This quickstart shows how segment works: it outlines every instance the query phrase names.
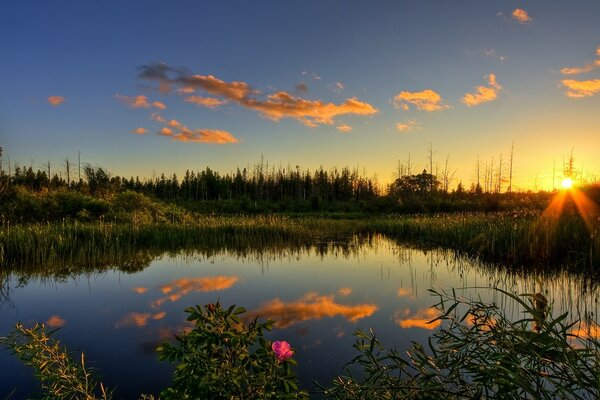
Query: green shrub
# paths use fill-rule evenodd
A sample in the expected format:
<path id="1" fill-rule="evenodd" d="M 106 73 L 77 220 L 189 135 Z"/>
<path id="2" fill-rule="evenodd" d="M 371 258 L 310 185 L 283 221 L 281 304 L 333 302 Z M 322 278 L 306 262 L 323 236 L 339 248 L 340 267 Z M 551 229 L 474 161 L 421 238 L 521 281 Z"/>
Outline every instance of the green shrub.
<path id="1" fill-rule="evenodd" d="M 218 302 L 203 307 L 199 306 L 186 309 L 188 320 L 194 322 L 194 327 L 190 332 L 176 337 L 176 345 L 166 343 L 157 349 L 161 360 L 177 363 L 173 378 L 172 386 L 161 394 L 162 399 L 289 399 L 307 398 L 307 393 L 298 390 L 297 380 L 290 367 L 296 363 L 293 359 L 279 361 L 271 347 L 271 343 L 263 338 L 264 331 L 272 329 L 273 321 L 259 323 L 256 318 L 246 325 L 238 316 L 246 310 L 232 306 L 224 310 Z"/>

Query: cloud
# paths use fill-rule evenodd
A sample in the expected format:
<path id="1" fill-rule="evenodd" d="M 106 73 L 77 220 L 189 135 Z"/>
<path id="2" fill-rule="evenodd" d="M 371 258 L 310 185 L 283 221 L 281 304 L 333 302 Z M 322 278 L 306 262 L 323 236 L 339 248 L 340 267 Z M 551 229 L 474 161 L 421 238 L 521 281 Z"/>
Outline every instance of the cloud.
<path id="1" fill-rule="evenodd" d="M 595 95 L 600 92 L 600 79 L 587 80 L 583 81 L 569 79 L 567 80 L 562 80 L 561 82 L 567 89 L 566 95 L 571 98 L 578 98 L 589 97 Z"/>
<path id="2" fill-rule="evenodd" d="M 147 292 L 148 290 L 148 288 L 142 287 L 137 287 L 132 289 L 133 291 L 139 294 L 143 294 Z"/>
<path id="3" fill-rule="evenodd" d="M 466 93 L 463 97 L 462 101 L 468 106 L 475 106 L 484 103 L 493 101 L 497 98 L 499 90 L 503 87 L 497 83 L 495 74 L 491 73 L 483 78 L 488 80 L 488 86 L 476 86 L 476 93 Z"/>
<path id="4" fill-rule="evenodd" d="M 506 56 L 499 55 L 494 49 L 486 49 L 488 50 L 484 50 L 485 55 L 495 58 L 501 61 L 504 61 L 508 59 Z"/>
<path id="5" fill-rule="evenodd" d="M 600 66 L 600 45 L 596 50 L 597 59 L 581 67 L 565 67 L 560 70 L 561 73 L 565 75 L 575 75 L 590 72 L 595 68 Z"/>
<path id="6" fill-rule="evenodd" d="M 115 327 L 118 328 L 130 326 L 141 327 L 145 327 L 150 320 L 158 320 L 162 319 L 166 316 L 166 312 L 162 311 L 154 314 L 148 313 L 139 313 L 133 312 L 126 315 L 118 321 L 116 322 Z"/>
<path id="7" fill-rule="evenodd" d="M 352 97 L 340 104 L 328 103 L 321 100 L 309 100 L 296 96 L 284 91 L 279 91 L 263 96 L 260 91 L 252 88 L 248 83 L 240 81 L 226 82 L 212 75 L 194 75 L 184 74 L 162 64 L 155 65 L 144 66 L 138 77 L 145 79 L 152 79 L 157 80 L 162 84 L 170 86 L 176 85 L 189 90 L 200 90 L 229 102 L 233 102 L 257 112 L 262 116 L 274 121 L 278 121 L 284 118 L 292 118 L 307 126 L 313 127 L 322 124 L 335 124 L 334 120 L 337 116 L 349 114 L 360 115 L 373 115 L 379 111 L 371 105 Z"/>
<path id="8" fill-rule="evenodd" d="M 133 130 L 132 129 L 132 133 L 143 135 L 143 134 L 147 133 L 147 132 L 146 128 L 140 127 Z"/>
<path id="9" fill-rule="evenodd" d="M 347 287 L 343 287 L 338 290 L 338 294 L 341 296 L 345 296 L 343 297 L 350 295 L 352 292 L 352 288 Z"/>
<path id="10" fill-rule="evenodd" d="M 163 103 L 158 101 L 154 101 L 152 104 L 153 107 L 163 110 L 166 109 L 166 105 Z"/>
<path id="11" fill-rule="evenodd" d="M 321 296 L 313 292 L 306 294 L 296 301 L 286 303 L 277 298 L 262 304 L 260 308 L 254 312 L 250 313 L 251 317 L 259 315 L 264 318 L 276 320 L 276 326 L 280 328 L 285 328 L 303 321 L 315 319 L 319 320 L 326 317 L 332 318 L 340 315 L 352 323 L 370 316 L 379 308 L 374 304 L 345 305 L 334 302 L 334 295 L 327 295 Z"/>
<path id="12" fill-rule="evenodd" d="M 238 143 L 238 139 L 234 137 L 231 133 L 223 130 L 201 129 L 191 129 L 174 119 L 167 121 L 159 115 L 155 115 L 152 119 L 159 120 L 167 125 L 161 128 L 158 133 L 160 135 L 169 137 L 174 141 L 186 142 L 205 143 L 223 144 L 232 143 Z"/>
<path id="13" fill-rule="evenodd" d="M 397 130 L 401 132 L 407 132 L 415 130 L 420 129 L 420 126 L 417 120 L 412 119 L 410 120 L 409 120 L 404 123 L 398 122 L 396 125 Z"/>
<path id="14" fill-rule="evenodd" d="M 342 82 L 337 81 L 332 85 L 332 90 L 337 93 L 341 93 L 344 90 L 345 86 Z"/>
<path id="15" fill-rule="evenodd" d="M 295 88 L 297 92 L 306 93 L 308 92 L 308 86 L 303 82 L 301 82 L 297 84 L 296 83 Z"/>
<path id="16" fill-rule="evenodd" d="M 306 71 L 302 71 L 301 74 L 309 77 L 314 80 L 321 80 L 321 77 L 315 73 L 313 72 Z"/>
<path id="17" fill-rule="evenodd" d="M 162 123 L 167 123 L 167 121 L 157 112 L 153 112 L 151 115 L 151 119 L 157 122 Z"/>
<path id="18" fill-rule="evenodd" d="M 133 97 L 116 94 L 115 97 L 120 101 L 128 105 L 133 108 L 149 108 L 154 107 L 163 110 L 167 108 L 165 104 L 157 101 L 150 103 L 147 96 L 141 95 Z"/>
<path id="19" fill-rule="evenodd" d="M 265 101 L 249 98 L 244 100 L 241 104 L 260 113 L 263 116 L 274 121 L 278 121 L 283 118 L 292 118 L 307 126 L 313 127 L 320 124 L 333 124 L 335 117 L 348 114 L 363 115 L 372 115 L 379 111 L 368 103 L 362 102 L 355 98 L 349 98 L 343 104 L 326 103 L 320 100 L 306 100 L 292 95 L 283 91 L 270 94 Z"/>
<path id="20" fill-rule="evenodd" d="M 48 103 L 53 106 L 57 106 L 65 102 L 66 101 L 65 97 L 61 96 L 49 96 L 47 99 Z"/>
<path id="21" fill-rule="evenodd" d="M 402 328 L 419 328 L 431 330 L 436 328 L 441 324 L 441 320 L 431 321 L 439 316 L 439 312 L 433 308 L 419 309 L 415 314 L 411 314 L 409 309 L 402 312 L 397 312 L 394 317 L 394 322 Z"/>
<path id="22" fill-rule="evenodd" d="M 517 21 L 522 24 L 526 24 L 527 23 L 532 22 L 532 18 L 529 16 L 528 12 L 523 9 L 519 8 L 515 8 L 517 9 L 513 10 L 511 15 L 513 19 Z"/>
<path id="23" fill-rule="evenodd" d="M 218 107 L 226 103 L 227 102 L 216 98 L 209 97 L 195 96 L 189 96 L 185 98 L 186 103 L 187 102 L 197 104 L 197 105 L 213 109 Z"/>
<path id="24" fill-rule="evenodd" d="M 46 325 L 53 328 L 59 328 L 64 326 L 66 322 L 66 320 L 62 318 L 58 315 L 53 315 L 46 321 Z"/>
<path id="25" fill-rule="evenodd" d="M 443 110 L 449 108 L 449 106 L 443 103 L 442 97 L 434 91 L 430 89 L 427 89 L 420 92 L 413 92 L 403 91 L 401 92 L 393 98 L 393 103 L 395 107 L 405 110 L 410 109 L 409 104 L 411 104 L 419 110 L 430 112 Z"/>
<path id="26" fill-rule="evenodd" d="M 212 75 L 194 75 L 192 76 L 186 76 L 178 78 L 178 82 L 182 83 L 186 87 L 199 88 L 211 94 L 222 96 L 230 100 L 239 102 L 251 94 L 257 92 L 250 87 L 247 83 L 238 81 L 226 82 L 217 78 Z"/>
<path id="27" fill-rule="evenodd" d="M 341 132 L 346 133 L 350 133 L 348 132 L 352 131 L 352 127 L 346 124 L 342 124 L 338 126 L 337 125 L 336 129 Z"/>

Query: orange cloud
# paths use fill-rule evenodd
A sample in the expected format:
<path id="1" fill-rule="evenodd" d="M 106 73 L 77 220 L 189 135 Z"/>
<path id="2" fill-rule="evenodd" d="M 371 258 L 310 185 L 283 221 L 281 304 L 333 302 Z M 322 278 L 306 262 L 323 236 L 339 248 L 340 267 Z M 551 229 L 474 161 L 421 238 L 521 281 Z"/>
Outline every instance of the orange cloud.
<path id="1" fill-rule="evenodd" d="M 596 52 L 595 52 L 598 58 L 596 60 L 581 67 L 566 67 L 561 69 L 561 73 L 565 75 L 574 75 L 589 72 L 596 68 L 600 66 L 600 47 L 597 47 Z"/>
<path id="2" fill-rule="evenodd" d="M 151 118 L 156 121 L 166 125 L 159 130 L 158 134 L 164 136 L 170 137 L 174 141 L 186 142 L 205 143 L 223 144 L 232 143 L 238 143 L 238 139 L 234 137 L 231 133 L 223 130 L 201 129 L 191 129 L 174 119 L 168 121 L 157 113 L 152 113 Z"/>
<path id="3" fill-rule="evenodd" d="M 230 82 L 226 82 L 217 78 L 212 75 L 202 76 L 204 75 L 192 75 L 194 76 L 180 78 L 180 81 L 183 82 L 185 87 L 200 88 L 211 94 L 222 96 L 228 99 L 236 101 L 240 101 L 246 98 L 250 93 L 256 93 L 247 83 L 238 81 Z"/>
<path id="4" fill-rule="evenodd" d="M 147 96 L 141 95 L 133 97 L 116 94 L 115 97 L 120 101 L 128 105 L 133 108 L 149 108 L 154 107 L 163 110 L 167 107 L 162 103 L 157 101 L 150 103 Z"/>
<path id="5" fill-rule="evenodd" d="M 405 110 L 409 110 L 409 104 L 414 105 L 419 110 L 431 112 L 443 110 L 449 108 L 449 106 L 444 104 L 441 96 L 431 89 L 427 89 L 420 92 L 413 92 L 403 91 L 401 92 L 393 98 L 393 103 L 395 107 Z"/>
<path id="6" fill-rule="evenodd" d="M 341 296 L 345 296 L 343 297 L 350 295 L 352 292 L 352 288 L 346 287 L 342 288 L 341 287 L 338 291 L 338 294 Z"/>
<path id="7" fill-rule="evenodd" d="M 476 93 L 466 93 L 463 97 L 462 101 L 469 107 L 478 105 L 484 103 L 493 101 L 497 98 L 499 90 L 503 87 L 497 83 L 495 74 L 491 73 L 483 78 L 487 78 L 489 86 L 476 86 Z"/>
<path id="8" fill-rule="evenodd" d="M 569 79 L 570 80 L 562 80 L 561 82 L 567 89 L 566 95 L 571 98 L 576 98 L 589 97 L 594 95 L 600 92 L 600 79 L 597 79 L 581 81 Z"/>
<path id="9" fill-rule="evenodd" d="M 248 83 L 239 81 L 226 82 L 212 75 L 187 75 L 182 69 L 178 69 L 162 64 L 153 64 L 139 68 L 143 71 L 137 76 L 144 79 L 158 80 L 162 84 L 170 85 L 174 84 L 179 85 L 187 91 L 200 89 L 212 95 L 220 97 L 227 101 L 234 102 L 244 107 L 255 111 L 265 117 L 274 121 L 278 121 L 283 118 L 290 118 L 295 119 L 305 125 L 313 127 L 320 124 L 334 124 L 334 117 L 347 114 L 364 115 L 372 115 L 379 111 L 371 105 L 351 97 L 341 104 L 327 103 L 321 100 L 309 100 L 294 96 L 287 92 L 281 91 L 270 94 L 263 98 L 258 98 L 261 94 L 258 90 L 252 89 Z M 175 77 L 170 78 L 169 74 L 175 74 Z"/>
<path id="10" fill-rule="evenodd" d="M 133 288 L 132 290 L 139 294 L 143 294 L 148 291 L 148 289 L 144 287 L 135 287 L 137 288 Z"/>
<path id="11" fill-rule="evenodd" d="M 57 315 L 53 315 L 46 321 L 46 325 L 53 328 L 57 328 L 65 326 L 66 320 Z"/>
<path id="12" fill-rule="evenodd" d="M 517 8 L 512 12 L 512 18 L 519 22 L 519 23 L 524 24 L 531 22 L 532 22 L 532 18 L 529 16 L 528 12 L 523 9 Z"/>
<path id="13" fill-rule="evenodd" d="M 216 98 L 209 97 L 195 96 L 189 96 L 185 98 L 186 103 L 187 102 L 192 103 L 205 107 L 213 109 L 218 107 L 226 103 L 227 102 Z"/>
<path id="14" fill-rule="evenodd" d="M 285 328 L 303 321 L 314 319 L 320 320 L 325 317 L 331 317 L 342 316 L 351 322 L 355 322 L 363 318 L 371 316 L 379 308 L 374 304 L 360 304 L 355 306 L 339 304 L 334 301 L 334 295 L 319 296 L 317 293 L 312 292 L 306 294 L 302 297 L 294 302 L 286 303 L 277 298 L 265 303 L 257 310 L 250 314 L 254 316 L 258 315 L 265 318 L 271 319 L 276 321 L 276 326 L 280 328 Z"/>
<path id="15" fill-rule="evenodd" d="M 362 102 L 355 98 L 347 99 L 343 104 L 326 103 L 320 100 L 306 100 L 292 95 L 283 91 L 268 95 L 267 100 L 263 101 L 251 98 L 244 99 L 240 104 L 258 112 L 263 116 L 274 121 L 278 121 L 283 118 L 293 118 L 307 126 L 313 127 L 319 124 L 333 124 L 335 117 L 348 114 L 363 115 L 372 115 L 379 111 L 368 103 Z"/>
<path id="16" fill-rule="evenodd" d="M 161 286 L 161 292 L 167 296 L 158 299 L 152 302 L 151 307 L 155 309 L 161 306 L 164 302 L 168 300 L 172 302 L 178 301 L 182 297 L 192 292 L 207 292 L 225 290 L 230 288 L 238 282 L 239 278 L 236 276 L 217 276 L 212 277 L 182 278 Z"/>
<path id="17" fill-rule="evenodd" d="M 158 101 L 154 101 L 152 104 L 153 107 L 163 110 L 166 109 L 166 105 L 163 103 Z"/>
<path id="18" fill-rule="evenodd" d="M 166 127 L 161 128 L 161 130 L 159 132 L 160 135 L 167 136 L 172 136 L 173 134 L 173 130 L 165 126 Z"/>
<path id="19" fill-rule="evenodd" d="M 47 99 L 48 103 L 53 106 L 57 106 L 65 102 L 66 101 L 65 97 L 61 96 L 49 96 Z"/>
<path id="20" fill-rule="evenodd" d="M 337 125 L 336 129 L 341 132 L 346 133 L 350 133 L 348 132 L 352 131 L 352 127 L 346 124 L 342 124 L 338 126 Z"/>
<path id="21" fill-rule="evenodd" d="M 132 129 L 132 133 L 139 134 L 141 135 L 147 133 L 147 130 L 145 128 L 141 127 L 140 127 L 138 128 L 137 128 L 133 130 Z"/>
<path id="22" fill-rule="evenodd" d="M 135 312 L 128 314 L 119 320 L 115 325 L 116 328 L 126 327 L 128 326 L 143 327 L 147 325 L 150 320 L 158 320 L 163 319 L 166 315 L 165 311 L 153 314 L 147 313 L 135 313 Z"/>
<path id="23" fill-rule="evenodd" d="M 409 120 L 405 123 L 400 123 L 399 121 L 396 125 L 397 130 L 401 132 L 408 132 L 413 130 L 420 129 L 419 123 L 416 120 L 412 119 L 414 120 Z"/>
<path id="24" fill-rule="evenodd" d="M 402 313 L 398 312 L 395 314 L 394 321 L 396 324 L 403 328 L 418 328 L 427 329 L 431 330 L 437 328 L 441 324 L 441 320 L 437 320 L 433 322 L 429 322 L 431 321 L 439 316 L 439 311 L 433 308 L 428 308 L 419 310 L 414 314 L 410 316 L 410 312 L 406 313 Z"/>

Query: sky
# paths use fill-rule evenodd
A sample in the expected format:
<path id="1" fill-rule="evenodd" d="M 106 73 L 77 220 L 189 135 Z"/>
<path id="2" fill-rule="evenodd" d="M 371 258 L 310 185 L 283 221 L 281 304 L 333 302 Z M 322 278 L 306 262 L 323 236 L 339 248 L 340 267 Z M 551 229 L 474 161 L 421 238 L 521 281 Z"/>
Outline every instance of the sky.
<path id="1" fill-rule="evenodd" d="M 294 2 L 284 1 L 36 1 L 4 0 L 0 2 L 0 42 L 2 91 L 0 98 L 0 145 L 3 149 L 2 166 L 27 166 L 64 172 L 65 159 L 87 163 L 108 169 L 113 175 L 146 177 L 212 168 L 225 174 L 258 163 L 262 156 L 272 167 L 312 169 L 350 166 L 384 184 L 391 181 L 398 164 L 410 158 L 414 173 L 429 167 L 428 154 L 430 146 L 439 172 L 447 162 L 455 182 L 472 183 L 476 162 L 497 168 L 500 156 L 506 164 L 514 144 L 514 189 L 551 189 L 554 169 L 559 180 L 563 161 L 573 151 L 576 167 L 587 180 L 600 175 L 600 1 L 361 1 L 339 0 Z"/>

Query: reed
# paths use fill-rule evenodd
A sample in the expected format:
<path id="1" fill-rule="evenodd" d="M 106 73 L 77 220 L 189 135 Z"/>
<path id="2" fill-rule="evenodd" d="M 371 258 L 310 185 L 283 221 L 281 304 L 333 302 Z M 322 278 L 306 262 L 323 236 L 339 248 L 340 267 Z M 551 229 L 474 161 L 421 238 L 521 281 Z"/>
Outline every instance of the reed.
<path id="1" fill-rule="evenodd" d="M 596 275 L 596 265 L 600 265 L 600 238 L 598 234 L 600 222 L 590 228 L 576 215 L 566 214 L 557 219 L 547 219 L 534 212 L 504 212 L 500 213 L 473 213 L 396 216 L 344 219 L 313 217 L 293 217 L 273 215 L 245 216 L 200 216 L 177 223 L 145 224 L 105 222 L 89 223 L 70 222 L 5 226 L 0 227 L 0 265 L 4 270 L 55 266 L 56 271 L 83 264 L 93 266 L 120 265 L 132 271 L 142 268 L 153 258 L 165 252 L 199 249 L 236 249 L 243 252 L 253 249 L 279 249 L 304 247 L 319 243 L 342 242 L 347 244 L 352 236 L 367 240 L 371 235 L 382 234 L 390 239 L 420 247 L 440 247 L 450 249 L 468 257 L 518 270 L 546 271 L 557 269 Z"/>

